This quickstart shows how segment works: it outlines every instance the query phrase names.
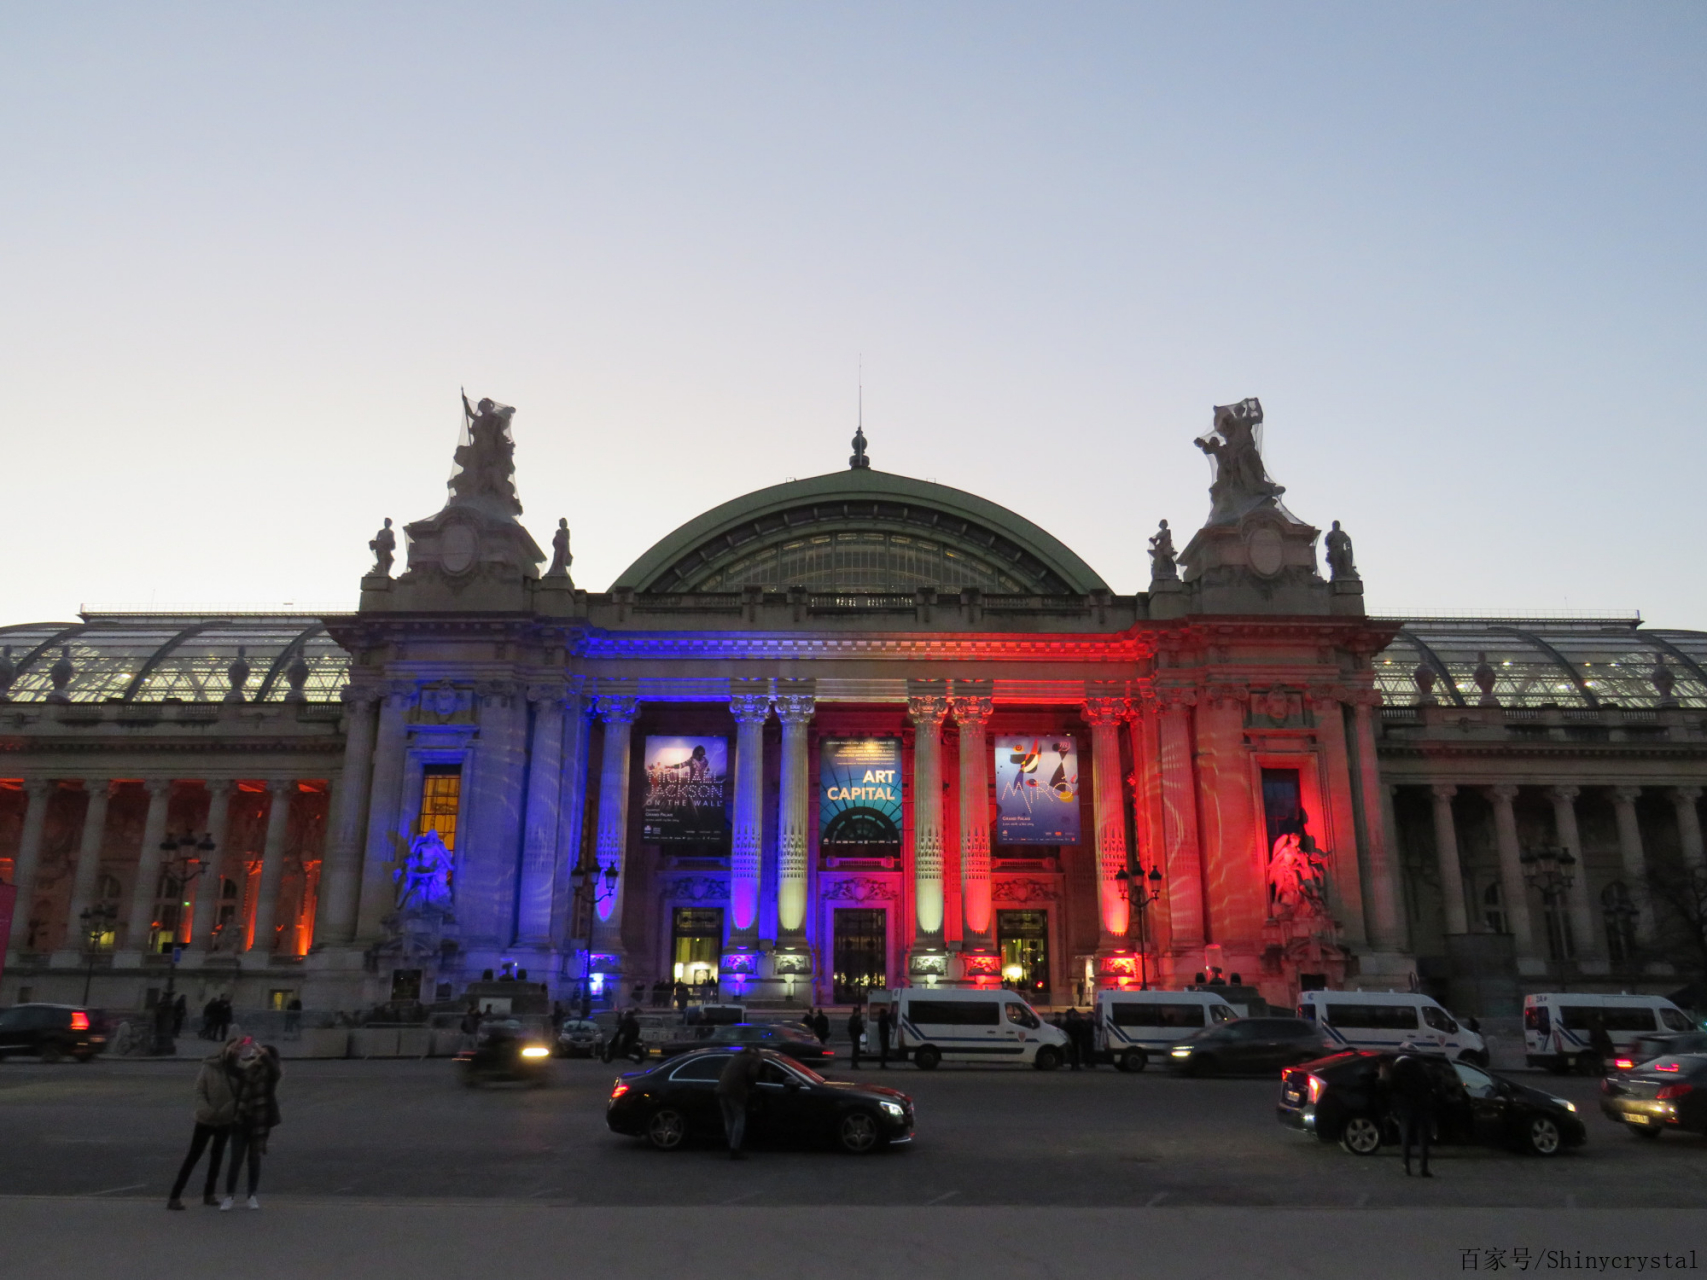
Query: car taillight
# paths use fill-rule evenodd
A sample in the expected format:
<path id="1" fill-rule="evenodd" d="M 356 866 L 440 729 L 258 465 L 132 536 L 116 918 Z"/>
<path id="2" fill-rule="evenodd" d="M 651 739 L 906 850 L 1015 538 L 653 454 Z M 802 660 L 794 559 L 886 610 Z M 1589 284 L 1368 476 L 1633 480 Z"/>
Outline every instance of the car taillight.
<path id="1" fill-rule="evenodd" d="M 1308 1100 L 1312 1105 L 1318 1102 L 1326 1086 L 1326 1082 L 1320 1077 L 1313 1074 L 1308 1077 L 1307 1084 L 1307 1092 Z"/>
<path id="2" fill-rule="evenodd" d="M 1625 1070 L 1633 1068 L 1635 1064 L 1632 1058 L 1615 1058 L 1613 1064 L 1616 1069 Z"/>
<path id="3" fill-rule="evenodd" d="M 73 1011 L 71 1015 L 70 1029 L 74 1031 L 86 1031 L 90 1029 L 90 1021 L 87 1014 L 81 1011 Z"/>
<path id="4" fill-rule="evenodd" d="M 615 1100 L 629 1091 L 629 1087 L 625 1082 L 618 1080 L 615 1084 L 610 1100 Z"/>
<path id="5" fill-rule="evenodd" d="M 1655 1096 L 1657 1100 L 1669 1101 L 1679 1099 L 1693 1092 L 1693 1086 L 1686 1083 L 1679 1083 L 1662 1087 Z"/>

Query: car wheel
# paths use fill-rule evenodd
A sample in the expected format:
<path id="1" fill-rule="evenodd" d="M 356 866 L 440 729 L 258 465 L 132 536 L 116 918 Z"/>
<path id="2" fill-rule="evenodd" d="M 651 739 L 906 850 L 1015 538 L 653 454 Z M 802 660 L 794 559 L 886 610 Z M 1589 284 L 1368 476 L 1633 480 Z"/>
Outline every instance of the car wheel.
<path id="1" fill-rule="evenodd" d="M 1659 1127 L 1646 1125 L 1632 1124 L 1626 1124 L 1627 1129 L 1635 1136 L 1643 1139 L 1654 1140 L 1659 1138 L 1662 1131 Z"/>
<path id="2" fill-rule="evenodd" d="M 1147 1056 L 1142 1050 L 1128 1050 L 1118 1059 L 1121 1070 L 1131 1073 L 1143 1072 L 1147 1065 Z"/>
<path id="3" fill-rule="evenodd" d="M 881 1143 L 881 1135 L 877 1119 L 866 1111 L 853 1111 L 844 1115 L 839 1124 L 837 1134 L 841 1148 L 852 1154 L 866 1154 L 875 1149 Z"/>
<path id="4" fill-rule="evenodd" d="M 1202 1054 L 1194 1054 L 1187 1061 L 1186 1071 L 1189 1075 L 1204 1077 L 1216 1075 L 1219 1069 L 1219 1063 L 1212 1055 Z"/>
<path id="5" fill-rule="evenodd" d="M 941 1060 L 941 1052 L 932 1046 L 925 1046 L 918 1049 L 914 1056 L 915 1064 L 922 1070 L 934 1070 L 939 1064 Z"/>
<path id="6" fill-rule="evenodd" d="M 1052 1046 L 1042 1046 L 1037 1050 L 1034 1060 L 1035 1068 L 1042 1071 L 1052 1071 L 1058 1068 L 1061 1064 L 1062 1059 L 1059 1050 Z"/>
<path id="7" fill-rule="evenodd" d="M 672 1108 L 661 1108 L 651 1114 L 647 1124 L 646 1137 L 652 1148 L 661 1151 L 671 1151 L 681 1146 L 686 1136 L 686 1121 L 682 1113 Z"/>
<path id="8" fill-rule="evenodd" d="M 1379 1121 L 1367 1115 L 1356 1115 L 1347 1120 L 1342 1130 L 1340 1140 L 1342 1147 L 1349 1153 L 1360 1156 L 1373 1155 L 1382 1145 L 1382 1133 Z"/>
<path id="9" fill-rule="evenodd" d="M 60 1061 L 63 1055 L 61 1048 L 58 1044 L 49 1042 L 41 1045 L 38 1052 L 39 1060 L 45 1064 L 52 1064 Z"/>
<path id="10" fill-rule="evenodd" d="M 1563 1139 L 1557 1123 L 1548 1116 L 1534 1116 L 1527 1123 L 1524 1130 L 1525 1143 L 1535 1155 L 1548 1156 L 1557 1154 L 1563 1146 Z"/>
<path id="11" fill-rule="evenodd" d="M 95 1054 L 91 1052 L 86 1052 L 74 1055 L 77 1062 L 84 1064 L 90 1063 L 94 1060 Z"/>

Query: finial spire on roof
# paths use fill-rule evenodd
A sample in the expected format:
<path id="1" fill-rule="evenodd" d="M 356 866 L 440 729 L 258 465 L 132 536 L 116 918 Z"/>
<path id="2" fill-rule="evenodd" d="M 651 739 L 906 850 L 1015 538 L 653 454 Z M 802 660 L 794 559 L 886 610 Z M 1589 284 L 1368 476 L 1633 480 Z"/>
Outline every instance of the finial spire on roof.
<path id="1" fill-rule="evenodd" d="M 856 434 L 852 442 L 854 452 L 850 459 L 850 469 L 870 469 L 870 463 L 866 455 L 866 439 L 863 433 L 863 372 L 861 363 L 858 396 Z"/>

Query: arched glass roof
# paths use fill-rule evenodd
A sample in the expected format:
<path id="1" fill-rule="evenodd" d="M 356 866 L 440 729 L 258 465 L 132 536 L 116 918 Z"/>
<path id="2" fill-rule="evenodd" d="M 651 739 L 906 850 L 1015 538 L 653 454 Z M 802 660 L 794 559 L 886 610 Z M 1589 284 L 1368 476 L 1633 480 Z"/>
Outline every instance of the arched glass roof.
<path id="1" fill-rule="evenodd" d="M 1707 633 L 1643 628 L 1637 619 L 1588 619 L 1577 621 L 1506 619 L 1413 619 L 1404 621 L 1394 642 L 1374 660 L 1377 680 L 1387 705 L 1415 706 L 1420 696 L 1414 673 L 1420 665 L 1435 671 L 1432 695 L 1443 705 L 1477 706 L 1483 696 L 1474 674 L 1484 658 L 1494 674 L 1493 695 L 1501 706 L 1592 709 L 1608 705 L 1634 709 L 1660 707 L 1662 699 L 1654 676 L 1662 663 L 1673 681 L 1672 698 L 1683 707 L 1707 707 Z"/>
<path id="2" fill-rule="evenodd" d="M 0 646 L 8 647 L 15 671 L 7 694 L 14 702 L 43 702 L 54 692 L 52 672 L 64 653 L 74 670 L 64 694 L 74 703 L 141 702 L 223 702 L 231 688 L 229 669 L 241 652 L 250 669 L 244 688 L 246 702 L 292 701 L 293 683 L 300 682 L 301 701 L 334 702 L 348 679 L 349 655 L 330 638 L 318 616 L 290 614 L 254 615 L 90 614 L 80 622 L 24 624 L 0 628 Z"/>

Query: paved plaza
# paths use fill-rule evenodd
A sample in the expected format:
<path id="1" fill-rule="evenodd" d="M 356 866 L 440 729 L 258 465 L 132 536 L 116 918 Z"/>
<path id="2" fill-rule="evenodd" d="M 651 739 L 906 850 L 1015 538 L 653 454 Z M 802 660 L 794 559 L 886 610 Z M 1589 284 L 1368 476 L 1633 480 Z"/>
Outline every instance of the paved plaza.
<path id="1" fill-rule="evenodd" d="M 1698 1243 L 1707 1200 L 1707 1142 L 1692 1137 L 1638 1144 L 1592 1111 L 1594 1081 L 1535 1076 L 1587 1111 L 1591 1136 L 1584 1150 L 1550 1161 L 1482 1149 L 1441 1153 L 1432 1182 L 1404 1178 L 1394 1154 L 1361 1160 L 1286 1132 L 1273 1120 L 1273 1079 L 1183 1080 L 1160 1074 L 890 1069 L 885 1078 L 918 1099 L 919 1137 L 910 1149 L 859 1159 L 827 1151 L 765 1151 L 736 1166 L 712 1146 L 664 1156 L 605 1130 L 602 1106 L 617 1068 L 586 1061 L 557 1062 L 549 1088 L 460 1088 L 446 1061 L 289 1062 L 281 1093 L 284 1115 L 263 1174 L 263 1213 L 163 1212 L 164 1195 L 188 1137 L 193 1062 L 103 1062 L 87 1065 L 0 1064 L 0 1213 L 9 1263 L 33 1256 L 39 1264 L 16 1274 L 70 1275 L 67 1238 L 97 1252 L 97 1275 L 155 1275 L 148 1258 L 172 1257 L 175 1275 L 215 1274 L 236 1248 L 265 1275 L 419 1274 L 419 1264 L 462 1275 L 495 1250 L 518 1255 L 504 1275 L 561 1274 L 564 1258 L 599 1264 L 593 1274 L 656 1274 L 656 1267 L 719 1258 L 718 1274 L 760 1274 L 764 1258 L 811 1260 L 798 1275 L 879 1275 L 905 1265 L 921 1276 L 1043 1274 L 1094 1266 L 1110 1274 L 1231 1275 L 1368 1275 L 1375 1256 L 1388 1276 L 1463 1274 L 1464 1248 L 1677 1250 Z"/>

